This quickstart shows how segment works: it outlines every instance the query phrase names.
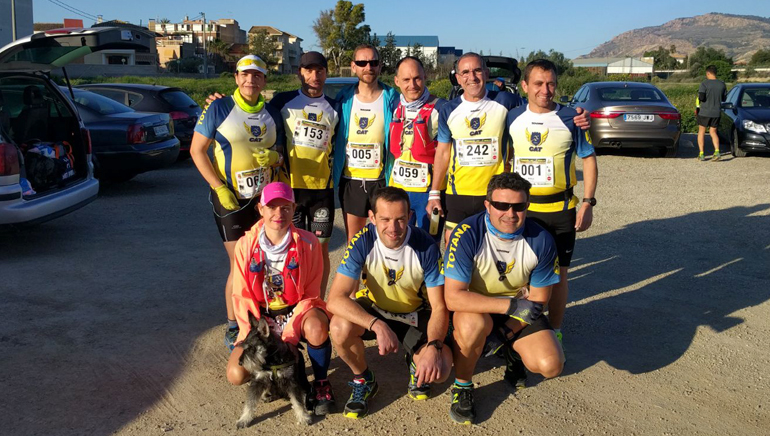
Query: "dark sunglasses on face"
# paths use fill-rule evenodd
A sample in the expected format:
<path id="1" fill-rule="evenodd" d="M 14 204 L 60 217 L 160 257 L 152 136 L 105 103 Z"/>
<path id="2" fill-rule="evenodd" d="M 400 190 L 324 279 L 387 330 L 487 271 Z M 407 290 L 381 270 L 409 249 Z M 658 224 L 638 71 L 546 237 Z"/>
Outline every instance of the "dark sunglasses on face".
<path id="1" fill-rule="evenodd" d="M 512 208 L 516 212 L 520 212 L 525 211 L 527 207 L 527 203 L 511 203 L 495 201 L 488 202 L 496 209 L 503 212 L 507 211 Z"/>
<path id="2" fill-rule="evenodd" d="M 364 67 L 368 64 L 375 68 L 379 65 L 379 60 L 374 59 L 376 60 L 354 60 L 355 65 L 359 67 Z"/>

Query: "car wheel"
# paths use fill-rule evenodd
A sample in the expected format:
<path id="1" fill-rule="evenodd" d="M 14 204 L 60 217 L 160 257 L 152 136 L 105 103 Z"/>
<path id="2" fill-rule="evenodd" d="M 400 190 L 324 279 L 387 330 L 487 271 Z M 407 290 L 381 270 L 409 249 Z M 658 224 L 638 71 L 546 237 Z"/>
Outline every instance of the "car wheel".
<path id="1" fill-rule="evenodd" d="M 737 132 L 737 130 L 734 130 L 733 132 L 731 144 L 731 150 L 734 157 L 744 157 L 748 154 L 746 152 L 740 149 L 739 144 L 739 140 Z"/>

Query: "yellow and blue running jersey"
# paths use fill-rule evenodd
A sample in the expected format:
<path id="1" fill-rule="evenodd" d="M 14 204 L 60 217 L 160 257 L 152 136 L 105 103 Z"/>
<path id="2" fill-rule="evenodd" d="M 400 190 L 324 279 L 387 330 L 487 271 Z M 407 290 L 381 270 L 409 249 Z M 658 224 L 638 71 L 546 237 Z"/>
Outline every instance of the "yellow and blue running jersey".
<path id="1" fill-rule="evenodd" d="M 346 150 L 346 159 L 343 171 L 343 176 L 348 178 L 362 180 L 380 180 L 388 151 L 385 142 L 385 119 L 383 106 L 384 92 L 373 102 L 369 103 L 361 102 L 356 95 L 353 99 L 350 124 L 349 122 Z"/>
<path id="2" fill-rule="evenodd" d="M 258 113 L 250 113 L 239 107 L 231 95 L 214 101 L 204 109 L 194 131 L 214 140 L 213 165 L 218 177 L 241 199 L 248 199 L 260 194 L 263 187 L 276 179 L 277 171 L 271 168 L 255 168 L 256 163 L 252 154 L 260 149 L 271 149 L 283 155 L 285 136 L 280 113 L 267 104 Z"/>
<path id="3" fill-rule="evenodd" d="M 517 95 L 506 92 L 490 92 L 478 102 L 467 102 L 462 95 L 444 105 L 440 111 L 438 133 L 438 141 L 451 144 L 450 160 L 447 175 L 447 194 L 475 196 L 486 195 L 487 186 L 492 176 L 502 173 L 509 155 L 507 146 L 503 141 L 506 125 L 506 117 L 509 110 L 521 105 L 524 101 Z"/>
<path id="4" fill-rule="evenodd" d="M 578 114 L 574 109 L 557 104 L 556 110 L 546 113 L 536 113 L 531 111 L 527 105 L 511 110 L 507 118 L 507 142 L 511 143 L 513 151 L 513 170 L 532 183 L 531 195 L 549 195 L 562 193 L 576 184 L 575 156 L 586 157 L 594 153 L 588 130 L 583 130 L 574 124 L 574 117 Z M 536 212 L 556 212 L 575 208 L 578 202 L 577 197 L 573 195 L 571 199 L 549 203 L 531 203 L 529 209 Z"/>
<path id="5" fill-rule="evenodd" d="M 525 298 L 528 296 L 528 287 L 546 287 L 559 282 L 559 266 L 556 246 L 553 237 L 534 221 L 526 220 L 518 235 L 509 240 L 497 237 L 488 230 L 486 216 L 486 211 L 467 218 L 456 227 L 451 235 L 448 247 L 444 255 L 444 271 L 445 277 L 469 284 L 470 291 L 489 296 Z"/>
<path id="6" fill-rule="evenodd" d="M 332 188 L 331 169 L 333 142 L 339 119 L 335 101 L 329 97 L 323 96 L 315 98 L 307 96 L 299 90 L 278 94 L 268 103 L 282 113 L 286 135 L 286 152 L 285 171 L 280 178 L 293 188 L 318 190 Z"/>
<path id="7" fill-rule="evenodd" d="M 428 232 L 409 225 L 404 243 L 398 249 L 389 249 L 379 240 L 375 226 L 370 223 L 352 238 L 347 247 L 337 272 L 358 281 L 363 275 L 365 288 L 364 294 L 379 308 L 392 313 L 409 313 L 417 310 L 427 302 L 426 288 L 441 286 L 445 283 L 442 273 L 442 260 L 438 246 Z"/>

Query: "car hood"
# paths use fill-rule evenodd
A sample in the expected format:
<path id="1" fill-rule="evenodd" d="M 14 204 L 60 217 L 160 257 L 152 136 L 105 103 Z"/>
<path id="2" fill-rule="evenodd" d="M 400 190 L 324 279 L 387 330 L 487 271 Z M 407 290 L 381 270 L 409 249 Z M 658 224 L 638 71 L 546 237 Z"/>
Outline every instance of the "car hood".
<path id="1" fill-rule="evenodd" d="M 740 110 L 743 119 L 757 122 L 766 123 L 770 122 L 770 108 L 741 108 Z"/>

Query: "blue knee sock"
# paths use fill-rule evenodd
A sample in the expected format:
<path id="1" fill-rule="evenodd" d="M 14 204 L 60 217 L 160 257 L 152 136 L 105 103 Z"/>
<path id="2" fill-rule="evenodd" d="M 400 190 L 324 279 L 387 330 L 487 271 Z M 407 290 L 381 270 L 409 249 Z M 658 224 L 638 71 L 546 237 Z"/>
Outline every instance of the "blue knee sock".
<path id="1" fill-rule="evenodd" d="M 327 379 L 327 374 L 330 363 L 331 351 L 331 343 L 328 338 L 324 343 L 319 346 L 315 346 L 308 343 L 308 349 L 307 347 L 308 356 L 310 360 L 315 380 L 318 381 Z"/>

